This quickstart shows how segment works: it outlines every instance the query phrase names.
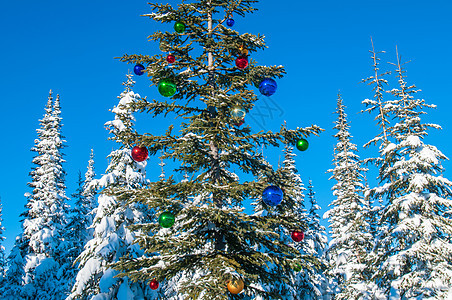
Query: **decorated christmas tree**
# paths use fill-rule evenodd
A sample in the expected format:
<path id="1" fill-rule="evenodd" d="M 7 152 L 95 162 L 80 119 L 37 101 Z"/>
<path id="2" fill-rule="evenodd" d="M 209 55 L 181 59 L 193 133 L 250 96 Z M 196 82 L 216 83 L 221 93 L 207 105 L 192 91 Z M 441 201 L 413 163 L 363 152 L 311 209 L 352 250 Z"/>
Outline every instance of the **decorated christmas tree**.
<path id="1" fill-rule="evenodd" d="M 229 1 L 199 0 L 189 3 L 183 2 L 176 7 L 169 4 L 150 4 L 154 12 L 146 15 L 153 20 L 174 27 L 169 31 L 157 31 L 150 36 L 150 40 L 158 45 L 155 53 L 124 55 L 120 60 L 134 65 L 134 72 L 138 75 L 147 74 L 157 96 L 154 100 L 135 99 L 126 106 L 134 112 L 146 113 L 149 118 L 177 117 L 181 122 L 170 126 L 164 134 L 124 130 L 113 132 L 125 148 L 138 149 L 134 159 L 138 161 L 145 159 L 145 153 L 173 162 L 173 175 L 155 181 L 140 189 L 111 189 L 117 198 L 130 204 L 142 203 L 155 210 L 158 220 L 129 227 L 134 231 L 144 232 L 134 240 L 146 253 L 141 257 L 125 256 L 113 267 L 120 272 L 118 277 L 125 276 L 135 282 L 148 283 L 152 289 L 173 290 L 167 299 L 295 299 L 287 285 L 292 282 L 294 261 L 307 268 L 307 260 L 316 258 L 303 256 L 295 245 L 302 242 L 301 235 L 308 225 L 298 219 L 293 208 L 295 203 L 287 173 L 273 167 L 258 150 L 262 146 L 271 148 L 286 144 L 296 146 L 300 152 L 308 149 L 308 137 L 321 131 L 319 127 L 313 126 L 291 130 L 283 126 L 277 131 L 256 132 L 245 121 L 247 113 L 251 112 L 260 95 L 267 97 L 276 94 L 277 81 L 285 72 L 283 66 L 259 66 L 253 56 L 266 47 L 263 36 L 237 32 L 233 27 L 247 15 L 255 11 L 254 0 L 233 0 Z M 256 202 L 267 212 L 249 215 L 245 211 L 245 203 Z M 188 175 L 187 180 L 175 180 L 177 174 Z"/>

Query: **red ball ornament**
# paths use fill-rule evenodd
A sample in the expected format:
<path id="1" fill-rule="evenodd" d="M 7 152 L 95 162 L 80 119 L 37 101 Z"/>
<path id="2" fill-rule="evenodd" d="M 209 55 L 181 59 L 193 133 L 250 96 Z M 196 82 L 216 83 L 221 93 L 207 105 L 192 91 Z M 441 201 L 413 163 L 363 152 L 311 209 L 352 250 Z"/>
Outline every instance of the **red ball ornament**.
<path id="1" fill-rule="evenodd" d="M 149 283 L 150 288 L 153 290 L 154 290 L 158 289 L 159 285 L 159 282 L 154 279 Z"/>
<path id="2" fill-rule="evenodd" d="M 148 151 L 146 147 L 144 147 L 134 146 L 131 153 L 133 159 L 138 162 L 141 162 L 147 159 L 148 155 Z"/>
<path id="3" fill-rule="evenodd" d="M 294 231 L 291 233 L 291 237 L 293 241 L 297 242 L 301 242 L 304 238 L 304 233 L 300 231 Z"/>
<path id="4" fill-rule="evenodd" d="M 248 59 L 246 55 L 242 55 L 238 57 L 235 62 L 238 69 L 242 70 L 246 68 L 248 65 Z"/>
<path id="5" fill-rule="evenodd" d="M 174 55 L 172 54 L 168 54 L 167 58 L 166 59 L 167 62 L 171 64 L 175 62 L 176 59 Z"/>
<path id="6" fill-rule="evenodd" d="M 238 127 L 242 126 L 245 122 L 245 119 L 243 119 L 238 122 L 234 124 L 234 125 Z"/>

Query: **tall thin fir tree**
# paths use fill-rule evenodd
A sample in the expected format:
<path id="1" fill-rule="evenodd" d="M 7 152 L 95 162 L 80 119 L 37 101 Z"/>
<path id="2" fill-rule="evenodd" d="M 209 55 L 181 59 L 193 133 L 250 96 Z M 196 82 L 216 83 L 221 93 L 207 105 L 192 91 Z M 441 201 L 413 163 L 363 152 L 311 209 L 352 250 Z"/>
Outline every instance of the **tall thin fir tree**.
<path id="1" fill-rule="evenodd" d="M 322 209 L 318 204 L 315 194 L 314 187 L 311 179 L 308 180 L 307 198 L 309 202 L 308 221 L 308 228 L 305 233 L 305 243 L 309 252 L 306 253 L 318 259 L 319 263 L 313 270 L 315 272 L 309 272 L 310 280 L 315 284 L 316 290 L 316 294 L 312 293 L 307 297 L 308 295 L 301 293 L 299 298 L 306 299 L 330 299 L 333 292 L 334 286 L 329 281 L 326 275 L 327 267 L 326 252 L 328 241 L 325 227 L 320 224 L 320 215 L 317 213 Z"/>
<path id="2" fill-rule="evenodd" d="M 116 262 L 125 254 L 133 260 L 145 254 L 137 245 L 133 243 L 134 239 L 140 232 L 130 230 L 129 225 L 149 222 L 149 211 L 145 206 L 138 203 L 128 203 L 127 199 L 118 198 L 112 193 L 114 187 L 123 190 L 133 190 L 139 188 L 146 183 L 145 172 L 146 161 L 138 163 L 133 161 L 129 147 L 110 152 L 110 161 L 105 174 L 99 179 L 92 180 L 85 192 L 98 189 L 104 189 L 98 197 L 98 206 L 95 210 L 95 216 L 91 227 L 94 231 L 94 237 L 88 241 L 77 261 L 80 266 L 72 292 L 67 299 L 153 299 L 155 296 L 146 284 L 131 282 L 127 276 L 116 277 L 119 273 L 111 268 L 111 264 Z M 132 91 L 134 81 L 130 73 L 123 84 L 126 88 L 119 97 L 119 104 L 111 110 L 115 115 L 115 119 L 106 123 L 114 137 L 121 131 L 130 131 L 134 120 L 127 106 L 130 102 L 141 100 L 139 95 Z"/>
<path id="3" fill-rule="evenodd" d="M 155 32 L 149 38 L 159 44 L 161 50 L 170 53 L 151 55 L 124 55 L 122 61 L 143 66 L 153 85 L 158 85 L 159 92 L 172 100 L 140 101 L 131 105 L 134 110 L 148 113 L 152 117 L 175 116 L 181 119 L 181 126 L 170 126 L 164 135 L 142 134 L 135 132 L 120 132 L 118 137 L 126 145 L 146 146 L 152 156 L 161 153 L 165 159 L 177 161 L 182 167 L 175 169 L 175 173 L 188 171 L 192 176 L 189 181 L 177 182 L 171 177 L 151 183 L 144 189 L 124 193 L 121 197 L 146 204 L 160 215 L 167 212 L 175 216 L 175 223 L 167 229 L 156 222 L 135 226 L 145 233 L 135 241 L 147 252 L 155 255 L 138 259 L 124 258 L 114 267 L 124 275 L 138 282 L 159 281 L 163 290 L 176 278 L 181 278 L 177 285 L 177 299 L 206 299 L 210 300 L 255 298 L 260 299 L 279 299 L 289 296 L 279 293 L 290 285 L 293 263 L 296 259 L 305 265 L 297 248 L 279 233 L 308 227 L 295 217 L 293 198 L 286 196 L 279 205 L 273 206 L 260 200 L 265 189 L 270 186 L 285 187 L 288 181 L 284 174 L 270 165 L 258 151 L 256 144 L 265 147 L 287 144 L 295 145 L 300 139 L 322 131 L 316 126 L 289 130 L 284 126 L 277 132 L 272 131 L 253 133 L 251 127 L 242 123 L 245 114 L 251 111 L 258 100 L 253 86 L 265 82 L 274 87 L 273 79 L 281 78 L 285 72 L 282 66 L 258 66 L 256 61 L 249 59 L 250 55 L 266 47 L 263 37 L 247 33 L 241 34 L 233 29 L 233 16 L 243 17 L 256 10 L 253 6 L 257 1 L 251 0 L 218 1 L 214 0 L 200 0 L 189 3 L 183 2 L 176 7 L 166 4 L 150 4 L 155 12 L 146 15 L 158 22 L 175 25 L 175 32 Z M 244 201 L 260 201 L 267 214 L 247 214 L 244 210 Z M 247 178 L 253 177 L 248 182 L 240 178 L 244 172 Z M 272 92 L 265 88 L 263 93 L 268 95 Z"/>
<path id="4" fill-rule="evenodd" d="M 452 182 L 442 176 L 444 169 L 440 162 L 448 158 L 434 146 L 424 143 L 430 128 L 440 129 L 440 125 L 421 123 L 421 116 L 425 113 L 424 109 L 436 107 L 415 96 L 419 92 L 414 85 L 408 85 L 402 63 L 397 52 L 396 73 L 399 87 L 389 90 L 393 97 L 391 108 L 397 122 L 387 129 L 392 142 L 385 145 L 380 154 L 382 163 L 379 169 L 380 185 L 369 191 L 369 196 L 374 198 L 383 197 L 387 203 L 382 212 L 378 237 L 376 246 L 374 263 L 378 268 L 372 278 L 388 299 L 449 299 L 452 295 L 452 246 L 450 239 L 452 229 L 451 220 L 444 215 L 451 209 Z"/>
<path id="5" fill-rule="evenodd" d="M 94 229 L 90 227 L 93 223 L 93 211 L 96 207 L 96 203 L 95 199 L 96 193 L 95 189 L 90 189 L 88 188 L 95 176 L 94 163 L 94 154 L 91 148 L 90 158 L 88 162 L 87 170 L 83 179 L 80 170 L 78 176 L 78 187 L 72 197 L 75 201 L 75 205 L 71 212 L 71 216 L 67 226 L 67 236 L 70 243 L 66 254 L 68 266 L 65 275 L 68 281 L 68 294 L 75 282 L 75 280 L 78 270 L 77 264 L 74 263 L 77 257 L 81 254 L 86 243 L 93 238 Z"/>
<path id="6" fill-rule="evenodd" d="M 87 171 L 85 172 L 84 179 L 83 187 L 84 207 L 85 219 L 83 220 L 84 224 L 91 225 L 94 219 L 94 211 L 97 206 L 96 196 L 97 194 L 96 190 L 91 188 L 91 184 L 95 179 L 96 175 L 95 170 L 94 151 L 92 148 L 90 152 L 90 157 L 88 161 Z M 93 238 L 94 232 L 94 228 L 87 228 L 85 243 L 90 239 Z"/>
<path id="7" fill-rule="evenodd" d="M 6 295 L 12 299 L 63 299 L 65 293 L 64 288 L 65 284 L 62 272 L 63 258 L 60 252 L 59 245 L 65 241 L 65 235 L 66 216 L 68 208 L 64 182 L 65 172 L 63 168 L 64 159 L 61 151 L 65 141 L 61 133 L 61 114 L 58 95 L 54 102 L 52 92 L 50 92 L 45 110 L 44 116 L 40 121 L 40 127 L 37 131 L 38 137 L 35 141 L 35 145 L 31 150 L 37 153 L 33 160 L 34 167 L 30 173 L 32 180 L 28 185 L 33 189 L 32 193 L 25 194 L 28 199 L 25 212 L 21 214 L 23 233 L 17 238 L 10 257 L 10 267 L 8 271 L 18 277 L 14 278 L 8 274 L 7 279 L 11 284 L 11 290 Z"/>
<path id="8" fill-rule="evenodd" d="M 385 51 L 375 51 L 373 41 L 371 38 L 372 50 L 368 51 L 373 55 L 371 56 L 373 63 L 373 75 L 367 78 L 362 80 L 362 82 L 373 87 L 374 93 L 373 99 L 366 98 L 362 103 L 367 107 L 362 112 L 372 113 L 377 110 L 377 115 L 375 118 L 379 127 L 380 133 L 363 146 L 366 147 L 373 144 L 374 145 L 378 144 L 385 145 L 388 143 L 388 132 L 387 128 L 390 122 L 391 112 L 390 105 L 384 100 L 385 87 L 388 83 L 386 78 L 390 73 L 389 71 L 381 73 L 380 70 L 380 61 L 379 54 L 385 53 Z M 365 161 L 367 162 L 372 162 L 378 164 L 380 158 L 370 158 Z"/>
<path id="9" fill-rule="evenodd" d="M 5 250 L 5 249 L 2 243 L 5 239 L 4 232 L 5 228 L 3 226 L 2 210 L 2 206 L 1 197 L 0 198 L 0 291 L 6 279 L 6 275 L 7 265 Z"/>
<path id="10" fill-rule="evenodd" d="M 372 38 L 371 40 L 372 50 L 369 51 L 371 55 L 373 75 L 361 81 L 372 87 L 374 92 L 373 99 L 367 98 L 361 102 L 367 107 L 361 113 L 366 112 L 370 114 L 376 112 L 376 123 L 380 131 L 377 135 L 363 146 L 368 149 L 371 145 L 378 146 L 379 156 L 370 157 L 363 160 L 366 165 L 372 165 L 378 168 L 384 163 L 381 153 L 390 142 L 387 128 L 390 127 L 390 121 L 394 116 L 392 109 L 392 102 L 385 99 L 386 92 L 385 88 L 388 84 L 387 76 L 391 74 L 391 71 L 380 72 L 380 55 L 385 53 L 385 51 L 376 51 L 374 45 Z M 380 223 L 382 211 L 385 204 L 385 200 L 381 195 L 377 200 L 379 204 L 372 206 L 373 216 L 370 225 L 376 226 L 370 229 L 374 232 L 374 244 L 378 237 L 379 232 L 382 231 L 385 224 Z M 365 274 L 375 274 L 377 266 L 373 263 L 378 256 L 383 255 L 382 252 L 371 251 L 368 256 Z M 384 299 L 384 295 L 372 278 L 367 283 L 366 292 L 372 295 L 377 299 Z M 365 199 L 370 203 L 377 203 L 368 197 L 371 189 L 367 189 L 364 195 Z M 381 180 L 380 175 L 378 175 L 376 180 Z M 379 251 L 383 251 L 381 248 Z"/>
<path id="11" fill-rule="evenodd" d="M 370 226 L 367 221 L 368 213 L 368 204 L 364 198 L 363 174 L 367 171 L 361 165 L 361 161 L 357 153 L 357 146 L 351 141 L 352 137 L 349 132 L 350 127 L 342 97 L 338 93 L 337 102 L 337 119 L 334 128 L 338 132 L 333 136 L 338 140 L 334 150 L 333 169 L 328 170 L 332 175 L 330 179 L 337 181 L 332 189 L 335 198 L 330 205 L 330 210 L 323 215 L 330 221 L 331 239 L 328 251 L 329 261 L 329 275 L 336 279 L 340 291 L 335 295 L 336 299 L 365 299 L 369 298 L 366 287 L 370 274 L 365 273 L 368 254 L 372 249 L 372 236 L 370 232 Z M 387 123 L 383 122 L 386 131 Z"/>
<path id="12" fill-rule="evenodd" d="M 90 156 L 88 163 L 87 170 L 82 178 L 80 170 L 78 177 L 78 187 L 76 191 L 72 196 L 75 200 L 75 204 L 72 210 L 72 218 L 68 225 L 69 231 L 73 241 L 75 242 L 74 246 L 75 252 L 75 259 L 82 251 L 84 246 L 93 236 L 93 229 L 89 228 L 93 222 L 93 210 L 97 207 L 96 198 L 96 191 L 90 187 L 91 183 L 95 180 L 94 157 L 93 149 L 91 149 Z"/>
<path id="13" fill-rule="evenodd" d="M 59 279 L 59 284 L 57 288 L 58 292 L 53 297 L 53 299 L 66 297 L 71 283 L 71 278 L 67 277 L 68 271 L 72 269 L 73 257 L 67 257 L 66 254 L 68 249 L 67 246 L 71 244 L 66 232 L 70 207 L 68 203 L 69 199 L 66 195 L 66 190 L 67 188 L 65 184 L 66 176 L 66 172 L 62 166 L 65 161 L 63 158 L 64 154 L 61 150 L 54 153 L 57 164 L 58 173 L 56 171 L 56 196 L 61 201 L 60 206 L 63 214 L 63 218 L 58 228 L 60 237 L 59 244 L 56 248 L 55 256 L 59 266 L 57 274 L 57 278 Z M 62 134 L 62 120 L 59 94 L 54 101 L 52 109 L 53 133 L 53 138 L 59 150 L 60 150 L 66 147 L 64 137 Z"/>

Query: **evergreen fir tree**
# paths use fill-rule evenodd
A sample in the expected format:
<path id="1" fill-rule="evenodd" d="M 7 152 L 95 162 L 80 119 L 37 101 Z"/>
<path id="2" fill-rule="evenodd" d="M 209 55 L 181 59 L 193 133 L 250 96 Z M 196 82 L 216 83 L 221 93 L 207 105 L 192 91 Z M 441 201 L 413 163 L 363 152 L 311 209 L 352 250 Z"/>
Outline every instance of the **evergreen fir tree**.
<path id="1" fill-rule="evenodd" d="M 96 193 L 94 189 L 90 189 L 88 188 L 95 176 L 94 167 L 94 156 L 92 148 L 86 174 L 83 180 L 80 170 L 78 176 L 78 187 L 72 196 L 75 201 L 75 206 L 72 210 L 72 214 L 67 227 L 68 240 L 70 241 L 70 246 L 66 254 L 68 265 L 65 274 L 68 281 L 68 291 L 69 293 L 75 282 L 75 280 L 78 270 L 75 261 L 77 257 L 81 254 L 86 243 L 93 238 L 94 229 L 89 227 L 93 224 L 93 211 L 95 208 L 95 197 Z"/>
<path id="2" fill-rule="evenodd" d="M 23 288 L 24 280 L 24 268 L 25 262 L 24 258 L 27 245 L 23 240 L 21 235 L 16 238 L 15 243 L 7 259 L 8 267 L 5 278 L 3 282 L 2 286 L 0 286 L 0 295 L 2 295 L 2 299 L 8 300 L 12 300 L 21 299 L 21 293 Z"/>
<path id="3" fill-rule="evenodd" d="M 2 243 L 5 239 L 4 235 L 4 230 L 5 230 L 3 226 L 2 211 L 1 196 L 0 199 L 0 291 L 3 284 L 5 280 L 7 267 L 6 260 L 5 249 Z"/>
<path id="4" fill-rule="evenodd" d="M 317 290 L 315 294 L 309 294 L 310 298 L 305 296 L 303 299 L 318 299 L 322 296 L 328 295 L 332 293 L 332 290 L 325 274 L 326 274 L 327 263 L 325 249 L 326 251 L 327 241 L 326 228 L 320 224 L 320 217 L 318 212 L 321 208 L 318 204 L 316 199 L 312 180 L 309 179 L 307 191 L 308 191 L 307 196 L 310 204 L 308 214 L 308 224 L 309 226 L 305 233 L 305 243 L 310 251 L 306 253 L 316 257 L 320 263 L 320 267 L 315 268 L 313 272 L 309 276 L 310 280 L 314 283 Z"/>
<path id="5" fill-rule="evenodd" d="M 312 247 L 318 255 L 318 257 L 322 257 L 326 247 L 327 241 L 325 229 L 320 223 L 320 217 L 318 211 L 322 209 L 318 204 L 316 199 L 313 185 L 311 180 L 309 180 L 307 196 L 309 200 L 310 206 L 308 214 L 309 218 L 308 224 L 310 225 L 306 235 L 314 240 L 313 247 Z"/>
<path id="6" fill-rule="evenodd" d="M 399 87 L 390 91 L 395 98 L 392 102 L 391 111 L 396 117 L 397 122 L 387 130 L 392 141 L 381 147 L 380 154 L 379 176 L 381 185 L 370 190 L 368 195 L 376 199 L 383 197 L 387 203 L 382 212 L 378 236 L 373 264 L 378 267 L 373 278 L 386 297 L 393 299 L 421 299 L 425 298 L 446 299 L 452 296 L 450 288 L 452 283 L 452 245 L 450 241 L 452 226 L 445 213 L 451 209 L 451 182 L 442 176 L 443 168 L 440 161 L 447 159 L 435 146 L 423 143 L 429 128 L 441 129 L 439 125 L 422 123 L 421 118 L 425 108 L 435 107 L 416 97 L 417 91 L 415 85 L 407 85 L 404 68 L 397 53 L 396 71 Z"/>
<path id="7" fill-rule="evenodd" d="M 95 199 L 96 191 L 90 187 L 90 185 L 94 179 L 95 175 L 94 166 L 94 154 L 91 148 L 90 160 L 89 158 L 87 170 L 83 179 L 80 170 L 78 176 L 78 187 L 72 196 L 75 200 L 75 205 L 72 211 L 72 216 L 68 226 L 68 233 L 74 243 L 73 248 L 74 249 L 73 258 L 77 258 L 82 251 L 84 246 L 93 236 L 93 229 L 89 228 L 93 223 L 93 211 L 96 207 Z"/>
<path id="8" fill-rule="evenodd" d="M 62 165 L 64 161 L 62 157 L 61 149 L 63 148 L 64 138 L 61 134 L 61 114 L 58 95 L 53 102 L 52 92 L 50 92 L 44 116 L 40 121 L 40 127 L 37 131 L 38 137 L 32 150 L 37 153 L 33 160 L 35 166 L 30 173 L 32 181 L 28 184 L 34 191 L 26 194 L 28 199 L 25 212 L 21 214 L 22 220 L 23 233 L 16 239 L 16 243 L 9 258 L 10 266 L 6 280 L 12 283 L 12 291 L 8 294 L 15 299 L 63 299 L 65 294 L 63 272 L 64 259 L 60 250 L 60 244 L 65 242 L 64 232 L 68 207 L 66 201 L 64 180 L 65 172 Z"/>
<path id="9" fill-rule="evenodd" d="M 250 126 L 239 126 L 240 119 L 234 116 L 236 107 L 250 112 L 258 98 L 250 87 L 261 82 L 263 78 L 281 78 L 285 70 L 280 66 L 263 67 L 252 60 L 248 66 L 243 65 L 248 59 L 244 53 L 250 54 L 265 48 L 264 37 L 246 33 L 242 34 L 224 25 L 232 15 L 243 16 L 254 11 L 254 0 L 232 1 L 199 0 L 174 6 L 151 4 L 154 10 L 148 17 L 162 23 L 184 22 L 175 24 L 178 32 L 156 32 L 149 37 L 158 42 L 162 51 L 170 51 L 178 60 L 170 66 L 163 55 L 124 55 L 123 61 L 143 64 L 153 84 L 160 85 L 160 92 L 172 97 L 171 101 L 141 100 L 129 106 L 135 111 L 148 112 L 152 117 L 172 115 L 182 118 L 180 127 L 170 126 L 165 135 L 141 134 L 134 132 L 119 132 L 118 137 L 124 145 L 145 145 L 153 156 L 161 151 L 162 157 L 181 163 L 175 172 L 187 172 L 193 175 L 189 181 L 177 182 L 171 177 L 151 183 L 143 189 L 119 193 L 119 197 L 146 204 L 160 214 L 168 210 L 177 216 L 172 228 L 163 228 L 155 222 L 131 227 L 144 232 L 136 241 L 146 252 L 154 255 L 135 259 L 126 256 L 114 267 L 135 282 L 159 281 L 165 289 L 176 280 L 176 299 L 243 299 L 251 297 L 258 299 L 290 299 L 290 292 L 281 294 L 291 280 L 293 260 L 299 260 L 305 265 L 298 250 L 279 233 L 291 231 L 294 226 L 308 227 L 293 214 L 294 198 L 286 196 L 280 205 L 273 207 L 261 202 L 268 214 L 249 215 L 244 212 L 243 201 L 260 199 L 263 191 L 270 184 L 286 189 L 287 179 L 280 170 L 275 170 L 256 150 L 256 143 L 262 146 L 294 145 L 298 139 L 321 132 L 317 126 L 288 130 L 283 125 L 279 132 L 266 132 L 252 133 Z M 231 297 L 225 284 L 238 279 L 245 281 L 245 290 L 240 294 Z M 241 180 L 235 169 L 255 178 L 249 181 Z M 236 56 L 240 56 L 237 64 L 240 68 L 233 65 Z M 173 82 L 178 88 L 173 96 Z"/>
<path id="10" fill-rule="evenodd" d="M 105 174 L 99 179 L 91 180 L 94 175 L 93 171 L 89 169 L 87 173 L 87 180 L 91 177 L 89 185 L 85 189 L 84 196 L 93 195 L 92 191 L 100 188 L 104 189 L 98 198 L 98 207 L 94 210 L 95 216 L 90 229 L 94 229 L 94 237 L 88 241 L 77 260 L 80 266 L 72 292 L 68 299 L 151 299 L 152 294 L 145 284 L 131 282 L 127 276 L 113 277 L 119 274 L 109 266 L 124 255 L 134 259 L 143 255 L 143 251 L 133 243 L 135 236 L 141 233 L 132 231 L 127 227 L 132 224 L 138 224 L 148 222 L 149 214 L 146 207 L 140 204 L 134 203 L 129 204 L 125 199 L 120 199 L 113 195 L 111 191 L 113 187 L 126 190 L 136 189 L 145 184 L 145 173 L 144 168 L 147 162 L 137 163 L 132 160 L 130 149 L 126 148 L 112 151 L 109 155 L 110 161 Z M 132 88 L 134 83 L 131 75 L 127 75 L 127 80 L 124 84 L 126 89 L 119 97 L 119 104 L 112 110 L 115 114 L 115 120 L 105 123 L 116 136 L 119 132 L 131 129 L 133 117 L 126 107 L 129 102 L 140 100 L 140 95 L 133 93 Z"/>
<path id="11" fill-rule="evenodd" d="M 367 220 L 368 213 L 367 208 L 368 204 L 364 199 L 363 173 L 367 170 L 362 168 L 356 145 L 351 142 L 352 137 L 349 132 L 350 126 L 348 122 L 344 104 L 340 94 L 338 94 L 336 115 L 337 113 L 337 120 L 334 127 L 337 131 L 335 135 L 337 142 L 334 152 L 334 168 L 327 171 L 333 173 L 330 179 L 334 179 L 336 183 L 333 187 L 333 194 L 336 198 L 331 203 L 332 208 L 324 215 L 329 219 L 332 239 L 329 248 L 329 274 L 337 280 L 340 292 L 336 295 L 336 299 L 360 299 L 365 296 L 362 292 L 370 275 L 364 272 L 366 266 L 367 254 L 372 248 L 372 238 Z M 387 126 L 386 122 L 382 122 L 383 126 Z"/>
<path id="12" fill-rule="evenodd" d="M 375 74 L 361 81 L 369 85 L 373 85 L 374 95 L 373 99 L 366 99 L 361 102 L 366 105 L 366 109 L 361 112 L 366 112 L 370 113 L 377 111 L 378 113 L 375 119 L 381 131 L 377 136 L 363 146 L 367 147 L 372 144 L 384 144 L 388 143 L 388 135 L 387 128 L 390 122 L 391 108 L 390 110 L 391 105 L 387 105 L 383 97 L 385 91 L 384 86 L 388 84 L 388 82 L 385 78 L 390 72 L 379 73 L 379 69 L 380 59 L 377 54 L 386 53 L 383 51 L 376 52 L 373 43 L 371 38 L 372 46 L 372 50 L 368 52 L 372 53 L 373 69 L 374 73 Z M 379 158 L 371 158 L 365 161 L 368 162 L 373 162 L 378 164 Z"/>
<path id="13" fill-rule="evenodd" d="M 84 176 L 85 177 L 83 185 L 83 198 L 84 200 L 82 212 L 85 217 L 82 223 L 86 224 L 87 232 L 86 230 L 85 237 L 86 235 L 85 243 L 93 237 L 94 232 L 93 228 L 88 228 L 93 222 L 94 216 L 94 211 L 97 206 L 96 195 L 97 194 L 96 190 L 91 188 L 91 184 L 95 179 L 96 174 L 95 173 L 94 162 L 95 164 L 94 157 L 94 152 L 91 148 L 90 157 L 88 163 L 87 170 Z"/>

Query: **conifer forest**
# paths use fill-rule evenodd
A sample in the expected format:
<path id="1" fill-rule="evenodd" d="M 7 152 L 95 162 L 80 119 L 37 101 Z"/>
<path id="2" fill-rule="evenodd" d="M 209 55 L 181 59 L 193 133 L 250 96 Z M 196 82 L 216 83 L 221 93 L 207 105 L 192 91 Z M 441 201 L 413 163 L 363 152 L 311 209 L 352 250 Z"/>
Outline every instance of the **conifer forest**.
<path id="1" fill-rule="evenodd" d="M 72 143 L 64 134 L 64 97 L 50 91 L 48 95 L 36 95 L 44 109 L 35 132 L 27 187 L 26 204 L 20 215 L 21 230 L 8 254 L 3 246 L 5 229 L 1 205 L 14 199 L 0 198 L 0 299 L 11 300 L 158 300 L 258 300 L 277 299 L 288 300 L 341 299 L 345 300 L 452 299 L 452 181 L 448 180 L 443 166 L 448 157 L 427 138 L 432 131 L 441 132 L 441 126 L 425 118 L 437 106 L 410 79 L 407 63 L 397 49 L 389 62 L 374 40 L 369 39 L 368 64 L 362 67 L 367 96 L 361 100 L 361 114 L 376 134 L 363 145 L 357 144 L 352 135 L 355 112 L 349 111 L 347 98 L 339 91 L 330 98 L 336 103 L 335 122 L 328 129 L 334 132 L 334 142 L 329 149 L 332 160 L 327 172 L 332 187 L 330 201 L 323 212 L 316 195 L 316 182 L 301 172 L 296 158 L 312 150 L 313 141 L 323 138 L 326 129 L 314 124 L 282 122 L 277 129 L 257 128 L 250 120 L 250 115 L 262 99 L 275 99 L 286 74 L 284 65 L 260 65 L 258 54 L 270 47 L 263 34 L 244 31 L 248 15 L 259 13 L 256 0 L 177 0 L 177 4 L 151 3 L 141 17 L 152 24 L 148 41 L 154 45 L 145 52 L 123 53 L 115 61 L 131 70 L 123 76 L 122 89 L 110 111 L 110 119 L 103 123 L 114 146 L 107 157 L 97 157 L 94 149 L 87 149 L 87 164 L 79 167 L 75 191 L 68 192 L 66 163 L 72 158 L 64 153 Z M 143 129 L 135 125 L 144 120 L 160 120 L 174 118 L 174 123 Z M 96 160 L 109 160 L 106 170 L 95 169 Z M 137 81 L 147 83 L 149 91 L 136 90 Z M 148 176 L 151 170 L 160 173 L 158 177 Z M 317 79 L 305 75 L 305 82 Z M 150 163 L 151 157 L 161 163 Z"/>

